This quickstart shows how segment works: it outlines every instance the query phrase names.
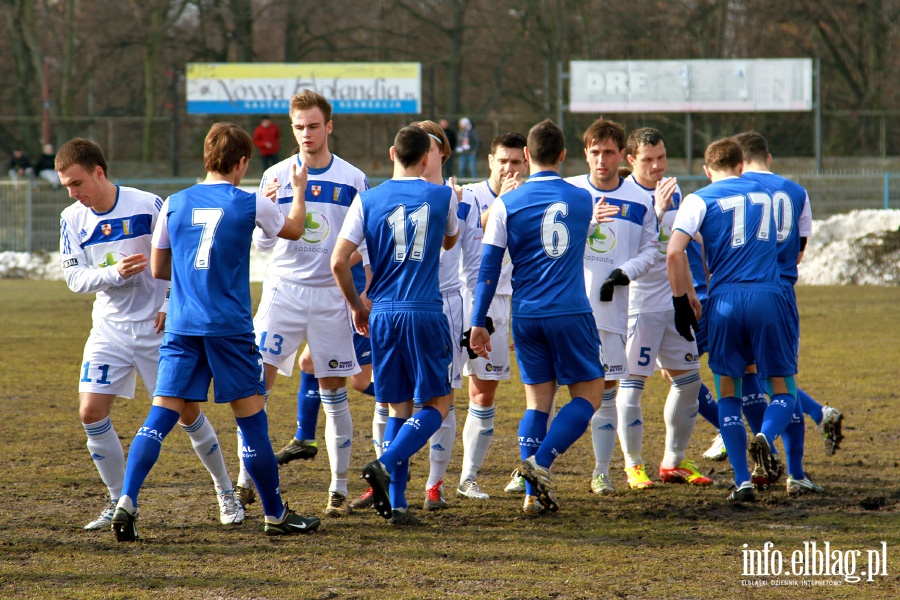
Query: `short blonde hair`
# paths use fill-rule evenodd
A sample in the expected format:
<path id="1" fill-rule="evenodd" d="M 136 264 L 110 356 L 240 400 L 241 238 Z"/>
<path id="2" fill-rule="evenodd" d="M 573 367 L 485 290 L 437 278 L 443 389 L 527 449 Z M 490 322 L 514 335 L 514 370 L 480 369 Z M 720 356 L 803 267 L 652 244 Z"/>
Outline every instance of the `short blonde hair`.
<path id="1" fill-rule="evenodd" d="M 452 153 L 451 147 L 448 139 L 442 127 L 436 123 L 430 120 L 426 120 L 412 123 L 412 125 L 421 129 L 436 139 L 441 147 L 442 159 L 442 164 L 447 162 Z"/>

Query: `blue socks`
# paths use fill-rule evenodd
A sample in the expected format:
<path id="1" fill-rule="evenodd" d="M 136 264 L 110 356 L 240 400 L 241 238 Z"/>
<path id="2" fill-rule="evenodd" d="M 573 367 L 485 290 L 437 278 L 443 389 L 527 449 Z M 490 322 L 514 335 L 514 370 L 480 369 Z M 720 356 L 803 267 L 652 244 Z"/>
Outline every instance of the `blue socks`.
<path id="1" fill-rule="evenodd" d="M 391 480 L 389 492 L 392 508 L 403 508 L 408 506 L 405 496 L 407 484 L 407 478 L 409 470 L 409 459 L 397 461 L 390 464 L 385 464 L 386 468 L 391 475 Z M 385 426 L 384 437 L 382 445 L 382 453 L 388 449 L 393 441 L 397 436 L 406 420 L 401 418 L 393 417 L 389 417 Z"/>
<path id="2" fill-rule="evenodd" d="M 122 494 L 129 496 L 136 507 L 139 492 L 146 478 L 159 456 L 162 443 L 165 437 L 176 425 L 180 416 L 178 412 L 167 408 L 153 405 L 143 425 L 136 434 L 128 453 Z"/>
<path id="3" fill-rule="evenodd" d="M 559 411 L 539 448 L 535 454 L 535 462 L 540 466 L 549 468 L 557 457 L 561 455 L 587 430 L 594 413 L 594 409 L 590 402 L 583 398 L 575 397 Z"/>
<path id="4" fill-rule="evenodd" d="M 700 389 L 698 394 L 699 410 L 699 414 L 717 429 L 719 428 L 719 423 L 718 406 L 712 394 L 705 384 L 701 383 Z"/>
<path id="5" fill-rule="evenodd" d="M 817 425 L 821 424 L 823 417 L 823 406 L 811 397 L 804 391 L 802 389 L 798 389 L 798 399 L 802 412 L 810 416 L 810 417 Z"/>
<path id="6" fill-rule="evenodd" d="M 375 396 L 375 393 L 374 382 L 370 382 L 366 389 L 361 392 L 362 394 L 367 395 L 373 397 Z"/>
<path id="7" fill-rule="evenodd" d="M 308 441 L 315 440 L 318 416 L 321 402 L 319 392 L 319 384 L 316 376 L 301 371 L 300 384 L 297 397 L 298 408 L 297 417 L 297 431 L 294 438 L 301 441 Z"/>
<path id="8" fill-rule="evenodd" d="M 250 417 L 234 418 L 243 436 L 243 445 L 241 449 L 241 455 L 247 470 L 255 484 L 262 504 L 265 516 L 275 519 L 281 518 L 284 512 L 283 502 L 279 488 L 280 483 L 277 463 L 268 434 L 268 424 L 266 411 L 262 410 Z"/>
<path id="9" fill-rule="evenodd" d="M 545 438 L 547 431 L 547 423 L 549 419 L 549 414 L 533 409 L 527 409 L 519 423 L 518 437 L 520 450 L 520 455 L 523 460 L 535 454 Z M 535 495 L 535 491 L 530 483 L 526 483 L 526 495 Z"/>
<path id="10" fill-rule="evenodd" d="M 770 449 L 774 447 L 774 439 L 783 433 L 785 429 L 791 421 L 797 402 L 795 398 L 790 394 L 773 394 L 765 413 L 761 431 L 765 436 L 769 444 Z"/>
<path id="11" fill-rule="evenodd" d="M 795 479 L 803 479 L 806 477 L 803 465 L 803 461 L 805 434 L 805 425 L 803 415 L 798 402 L 795 408 L 791 421 L 784 430 L 782 436 L 786 457 L 788 474 Z"/>
<path id="12" fill-rule="evenodd" d="M 750 473 L 748 465 L 747 448 L 747 434 L 741 414 L 742 402 L 735 396 L 720 398 L 718 402 L 719 422 L 719 430 L 728 453 L 728 459 L 734 471 L 735 483 L 739 486 L 745 482 L 750 481 Z"/>
<path id="13" fill-rule="evenodd" d="M 743 376 L 742 391 L 742 410 L 744 416 L 754 436 L 761 431 L 765 412 L 767 407 L 767 400 L 759 381 L 756 373 L 747 373 Z"/>

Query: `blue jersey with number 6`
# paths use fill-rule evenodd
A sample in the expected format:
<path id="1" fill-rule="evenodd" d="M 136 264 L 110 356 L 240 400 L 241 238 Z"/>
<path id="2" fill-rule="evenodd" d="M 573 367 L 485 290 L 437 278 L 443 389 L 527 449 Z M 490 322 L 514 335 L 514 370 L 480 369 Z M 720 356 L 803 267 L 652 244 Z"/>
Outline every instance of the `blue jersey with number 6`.
<path id="1" fill-rule="evenodd" d="M 253 333 L 249 279 L 249 251 L 254 227 L 258 225 L 270 236 L 275 236 L 284 225 L 284 218 L 273 203 L 267 198 L 243 191 L 227 182 L 199 184 L 170 196 L 163 205 L 153 240 L 155 248 L 171 248 L 172 262 L 170 305 L 165 329 L 169 333 L 192 336 L 222 337 Z"/>
<path id="2" fill-rule="evenodd" d="M 522 186 L 502 196 L 492 206 L 483 242 L 501 248 L 508 248 L 513 266 L 512 277 L 512 317 L 539 317 L 591 313 L 591 307 L 586 294 L 583 263 L 584 248 L 589 232 L 594 199 L 589 192 L 562 180 L 556 172 L 549 171 L 533 174 Z"/>
<path id="3" fill-rule="evenodd" d="M 777 260 L 776 228 L 772 208 L 772 198 L 767 190 L 757 182 L 737 177 L 727 177 L 709 185 L 687 196 L 684 200 L 672 228 L 680 230 L 692 237 L 699 231 L 703 240 L 710 276 L 709 292 L 711 296 L 717 285 L 739 283 L 779 283 L 780 275 Z"/>

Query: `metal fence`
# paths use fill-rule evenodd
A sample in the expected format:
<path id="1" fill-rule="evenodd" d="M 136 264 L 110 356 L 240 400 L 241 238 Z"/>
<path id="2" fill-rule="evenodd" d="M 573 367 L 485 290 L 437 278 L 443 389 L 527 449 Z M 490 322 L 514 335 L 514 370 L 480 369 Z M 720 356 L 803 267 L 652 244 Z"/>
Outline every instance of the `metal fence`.
<path id="1" fill-rule="evenodd" d="M 0 251 L 34 252 L 59 250 L 59 216 L 62 210 L 72 202 L 64 188 L 56 187 L 39 180 L 0 181 Z M 814 218 L 821 219 L 833 215 L 860 209 L 900 208 L 900 173 L 837 173 L 831 174 L 789 176 L 807 189 L 811 199 Z M 166 180 L 124 180 L 117 182 L 154 193 L 163 198 L 195 183 L 195 179 L 170 179 Z M 708 184 L 707 178 L 700 176 L 677 176 L 684 195 Z M 258 182 L 246 181 L 245 185 L 251 190 Z M 370 183 L 377 184 L 380 180 L 373 178 Z"/>

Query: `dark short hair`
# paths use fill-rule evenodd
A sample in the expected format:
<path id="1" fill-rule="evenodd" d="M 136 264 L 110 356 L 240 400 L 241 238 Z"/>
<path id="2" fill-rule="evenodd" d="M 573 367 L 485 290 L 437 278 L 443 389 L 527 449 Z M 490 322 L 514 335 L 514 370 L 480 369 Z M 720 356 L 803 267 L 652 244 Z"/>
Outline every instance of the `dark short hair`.
<path id="1" fill-rule="evenodd" d="M 515 132 L 508 132 L 494 137 L 491 143 L 491 149 L 490 153 L 493 155 L 496 151 L 498 147 L 503 147 L 511 149 L 524 149 L 527 144 L 527 140 L 522 134 Z"/>
<path id="2" fill-rule="evenodd" d="M 626 143 L 626 150 L 628 155 L 636 156 L 640 150 L 641 146 L 655 146 L 664 141 L 662 134 L 657 129 L 649 127 L 643 127 L 634 130 L 628 137 Z"/>
<path id="3" fill-rule="evenodd" d="M 744 160 L 748 162 L 765 162 L 769 155 L 769 151 L 767 141 L 765 137 L 755 131 L 751 130 L 733 136 L 734 141 L 738 143 L 741 148 L 744 155 Z"/>
<path id="4" fill-rule="evenodd" d="M 739 144 L 731 138 L 722 138 L 711 143 L 707 148 L 704 154 L 704 158 L 707 168 L 717 171 L 722 171 L 735 168 L 739 166 L 743 160 L 743 152 Z"/>
<path id="5" fill-rule="evenodd" d="M 325 124 L 332 120 L 332 107 L 328 100 L 323 96 L 309 89 L 303 89 L 302 91 L 292 96 L 289 106 L 289 115 L 293 115 L 296 110 L 307 110 L 318 106 L 324 115 Z"/>
<path id="6" fill-rule="evenodd" d="M 74 165 L 83 166 L 86 170 L 93 171 L 97 166 L 101 167 L 105 177 L 107 174 L 107 164 L 100 146 L 94 141 L 83 138 L 75 138 L 63 144 L 57 153 L 54 166 L 56 171 L 63 171 Z"/>
<path id="7" fill-rule="evenodd" d="M 252 157 L 253 147 L 252 140 L 248 133 L 233 123 L 220 122 L 212 125 L 204 141 L 204 167 L 207 172 L 213 172 L 225 175 L 232 172 L 239 164 L 242 157 L 248 160 Z"/>
<path id="8" fill-rule="evenodd" d="M 617 147 L 620 151 L 625 148 L 625 129 L 621 124 L 601 117 L 592 123 L 585 131 L 583 137 L 584 147 L 588 148 L 596 142 L 602 142 L 607 140 L 611 140 L 616 143 Z"/>
<path id="9" fill-rule="evenodd" d="M 550 118 L 545 120 L 533 126 L 529 131 L 527 138 L 527 145 L 532 163 L 548 166 L 555 164 L 565 149 L 565 138 L 561 129 Z"/>
<path id="10" fill-rule="evenodd" d="M 400 129 L 396 135 L 393 142 L 395 158 L 403 167 L 409 167 L 420 162 L 430 150 L 432 139 L 425 130 L 417 126 L 407 126 Z"/>

